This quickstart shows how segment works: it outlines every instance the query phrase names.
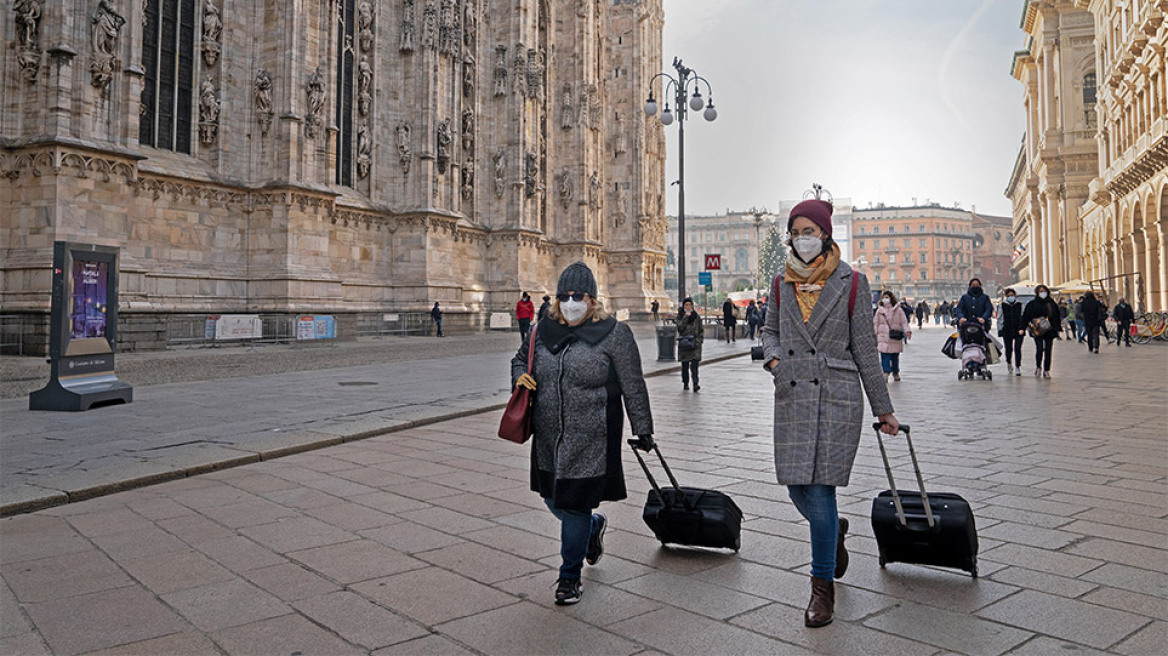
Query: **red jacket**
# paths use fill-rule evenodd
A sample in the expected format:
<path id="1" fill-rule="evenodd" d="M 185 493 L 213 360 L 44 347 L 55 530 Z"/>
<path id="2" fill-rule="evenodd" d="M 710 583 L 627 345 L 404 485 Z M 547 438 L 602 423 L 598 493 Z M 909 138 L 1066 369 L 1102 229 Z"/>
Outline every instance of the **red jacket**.
<path id="1" fill-rule="evenodd" d="M 516 319 L 533 319 L 535 313 L 533 304 L 530 300 L 526 301 L 521 300 L 517 303 L 516 310 Z"/>

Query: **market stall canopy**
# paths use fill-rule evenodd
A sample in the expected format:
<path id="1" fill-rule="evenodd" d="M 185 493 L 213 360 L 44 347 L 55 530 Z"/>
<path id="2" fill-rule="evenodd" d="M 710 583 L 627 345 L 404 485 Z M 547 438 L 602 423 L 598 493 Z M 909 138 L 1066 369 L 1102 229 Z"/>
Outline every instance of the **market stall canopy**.
<path id="1" fill-rule="evenodd" d="M 1094 289 L 1091 283 L 1085 281 L 1080 279 L 1073 279 L 1053 288 L 1060 292 L 1078 292 L 1093 291 Z"/>

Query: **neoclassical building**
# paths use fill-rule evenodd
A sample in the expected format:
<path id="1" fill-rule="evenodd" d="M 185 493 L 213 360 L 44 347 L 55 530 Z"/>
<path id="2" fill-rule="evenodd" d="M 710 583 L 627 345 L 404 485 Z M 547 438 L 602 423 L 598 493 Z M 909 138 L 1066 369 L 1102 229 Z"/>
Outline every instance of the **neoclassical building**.
<path id="1" fill-rule="evenodd" d="M 224 313 L 335 314 L 343 336 L 364 318 L 387 312 L 423 312 L 439 300 L 455 325 L 482 325 L 488 312 L 513 309 L 520 291 L 552 291 L 560 268 L 577 259 L 594 266 L 607 305 L 642 312 L 654 298 L 665 300 L 664 138 L 658 121 L 646 121 L 640 109 L 652 75 L 661 70 L 662 0 L 17 0 L 5 3 L 0 61 L 0 303 L 4 313 L 23 313 L 39 336 L 48 320 L 52 242 L 70 240 L 121 247 L 121 336 L 124 348 L 164 345 L 169 318 Z"/>
<path id="2" fill-rule="evenodd" d="M 1164 0 L 1032 0 L 1025 2 L 1022 27 L 1028 36 L 1027 48 L 1014 54 L 1013 75 L 1024 84 L 1027 131 L 1005 194 L 1014 202 L 1015 267 L 1020 277 L 1056 285 L 1074 278 L 1095 281 L 1112 295 L 1125 295 L 1138 307 L 1154 310 L 1168 309 L 1168 225 L 1168 141 L 1166 137 L 1165 48 L 1168 42 Z"/>

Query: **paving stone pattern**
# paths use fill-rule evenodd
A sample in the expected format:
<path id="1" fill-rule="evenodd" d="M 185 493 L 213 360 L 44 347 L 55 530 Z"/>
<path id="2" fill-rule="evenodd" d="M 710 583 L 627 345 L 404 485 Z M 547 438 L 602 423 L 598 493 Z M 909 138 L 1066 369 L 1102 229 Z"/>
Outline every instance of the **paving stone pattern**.
<path id="1" fill-rule="evenodd" d="M 1167 348 L 1148 346 L 1094 354 L 1056 341 L 1054 380 L 1008 377 L 1000 366 L 994 381 L 957 381 L 955 364 L 936 353 L 946 331 L 922 330 L 903 356 L 903 381 L 891 388 L 899 419 L 911 425 L 928 486 L 970 498 L 981 532 L 980 579 L 950 570 L 895 564 L 880 570 L 868 517 L 872 496 L 887 486 L 874 438 L 865 434 L 850 487 L 840 490 L 840 510 L 851 518 L 852 567 L 837 588 L 837 620 L 825 629 L 805 629 L 801 615 L 809 593 L 807 528 L 773 479 L 771 379 L 744 357 L 704 367 L 702 393 L 683 392 L 675 374 L 648 380 L 659 441 L 682 482 L 730 491 L 746 514 L 740 554 L 661 547 L 639 517 L 648 486 L 629 453 L 624 460 L 631 498 L 603 506 L 610 519 L 604 560 L 585 570 L 584 599 L 565 609 L 551 604 L 558 557 L 558 525 L 528 486 L 529 449 L 494 438 L 498 412 L 479 414 L 80 501 L 0 520 L 0 654 L 654 654 L 1160 654 L 1168 642 L 1168 461 L 1165 441 Z M 322 385 L 303 397 L 317 408 L 343 403 L 347 390 Z M 888 445 L 903 486 L 915 487 L 901 439 Z M 253 399 L 240 398 L 229 411 L 240 418 Z"/>

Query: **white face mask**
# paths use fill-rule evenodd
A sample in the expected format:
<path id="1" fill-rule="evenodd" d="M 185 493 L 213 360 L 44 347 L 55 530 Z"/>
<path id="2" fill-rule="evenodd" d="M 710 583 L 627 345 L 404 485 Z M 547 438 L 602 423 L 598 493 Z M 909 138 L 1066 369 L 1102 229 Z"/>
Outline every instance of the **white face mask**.
<path id="1" fill-rule="evenodd" d="M 1048 296 L 1047 292 L 1038 292 L 1038 297 L 1045 300 Z"/>
<path id="2" fill-rule="evenodd" d="M 890 306 L 891 304 L 891 299 L 885 297 L 881 299 L 881 304 L 884 306 Z"/>
<path id="3" fill-rule="evenodd" d="M 817 237 L 803 236 L 793 237 L 792 244 L 794 249 L 801 259 L 806 262 L 810 261 L 819 255 L 822 251 L 823 247 L 823 243 L 821 239 Z"/>
<path id="4" fill-rule="evenodd" d="M 560 312 L 568 323 L 573 324 L 583 319 L 588 311 L 588 302 L 583 300 L 579 301 L 570 300 L 565 302 L 560 302 Z"/>
<path id="5" fill-rule="evenodd" d="M 1009 304 L 1013 304 L 1016 300 L 1017 299 L 1013 296 L 1006 296 L 1005 301 Z"/>

